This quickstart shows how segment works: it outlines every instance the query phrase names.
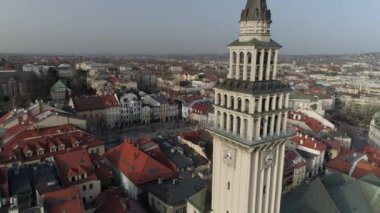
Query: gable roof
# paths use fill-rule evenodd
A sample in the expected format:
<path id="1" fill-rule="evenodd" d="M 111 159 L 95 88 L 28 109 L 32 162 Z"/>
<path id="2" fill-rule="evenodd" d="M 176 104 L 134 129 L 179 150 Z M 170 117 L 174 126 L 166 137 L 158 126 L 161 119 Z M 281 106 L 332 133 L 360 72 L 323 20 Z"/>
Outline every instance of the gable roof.
<path id="1" fill-rule="evenodd" d="M 380 197 L 378 196 L 380 188 L 377 186 L 348 176 L 338 172 L 333 172 L 321 178 L 318 178 L 310 184 L 304 184 L 292 192 L 283 195 L 281 205 L 281 212 L 290 212 L 294 213 L 301 212 L 343 212 L 347 213 L 362 212 L 376 212 L 377 209 L 380 209 Z"/>
<path id="2" fill-rule="evenodd" d="M 106 106 L 101 96 L 82 96 L 80 97 L 74 97 L 73 96 L 72 101 L 77 112 L 88 111 L 97 110 L 101 110 L 106 108 Z"/>
<path id="3" fill-rule="evenodd" d="M 44 201 L 44 206 L 48 213 L 60 213 L 64 212 L 69 213 L 69 212 L 84 213 L 84 209 L 81 197 L 79 188 L 73 187 L 72 187 L 60 190 L 46 193 L 43 194 L 42 197 Z"/>
<path id="4" fill-rule="evenodd" d="M 198 177 L 194 178 L 190 177 L 180 179 L 173 183 L 172 182 L 168 182 L 161 184 L 152 183 L 145 187 L 148 192 L 153 194 L 161 200 L 168 204 L 172 206 L 186 203 L 186 199 L 203 189 L 205 185 L 205 181 Z"/>
<path id="5" fill-rule="evenodd" d="M 51 90 L 64 89 L 68 89 L 66 90 L 71 91 L 71 89 L 66 86 L 61 80 L 58 80 L 51 88 Z"/>
<path id="6" fill-rule="evenodd" d="M 156 160 L 146 154 L 140 150 L 136 146 L 126 141 L 118 146 L 113 148 L 106 153 L 105 152 L 105 157 L 121 172 L 131 181 L 136 185 L 138 185 L 154 181 L 160 178 L 163 180 L 173 177 L 174 173 L 168 168 Z"/>
<path id="7" fill-rule="evenodd" d="M 320 179 L 319 178 L 309 184 L 310 185 L 305 184 L 295 189 L 295 191 L 286 194 L 282 196 L 281 207 L 281 213 L 290 213 L 319 212 L 340 213 L 340 212 L 335 204 L 324 187 Z"/>
<path id="8" fill-rule="evenodd" d="M 80 176 L 86 174 L 87 176 L 84 180 L 96 180 L 97 178 L 95 174 L 93 164 L 90 157 L 89 152 L 85 149 L 75 151 L 62 154 L 60 154 L 53 157 L 56 163 L 57 167 L 59 171 L 60 177 L 64 185 L 68 186 L 77 183 L 77 181 L 71 182 L 70 179 L 73 176 Z"/>
<path id="9" fill-rule="evenodd" d="M 72 100 L 75 109 L 79 112 L 97 110 L 102 110 L 111 107 L 119 106 L 119 101 L 116 96 L 117 95 L 105 95 L 103 96 L 87 96 L 73 97 Z"/>

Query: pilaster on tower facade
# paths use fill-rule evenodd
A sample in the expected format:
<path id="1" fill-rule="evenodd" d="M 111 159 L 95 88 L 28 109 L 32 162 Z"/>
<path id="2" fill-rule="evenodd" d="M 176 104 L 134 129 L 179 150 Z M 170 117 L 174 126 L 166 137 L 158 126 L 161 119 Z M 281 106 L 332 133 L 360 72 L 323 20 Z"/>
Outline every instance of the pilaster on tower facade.
<path id="1" fill-rule="evenodd" d="M 214 126 L 209 128 L 214 140 L 213 159 L 212 210 L 216 213 L 256 213 L 279 212 L 281 197 L 285 145 L 286 141 L 293 133 L 287 129 L 287 119 L 290 87 L 276 79 L 278 55 L 281 46 L 270 38 L 271 12 L 267 9 L 266 0 L 248 0 L 245 8 L 241 14 L 239 39 L 229 44 L 230 56 L 229 72 L 227 79 L 215 86 L 215 115 Z"/>

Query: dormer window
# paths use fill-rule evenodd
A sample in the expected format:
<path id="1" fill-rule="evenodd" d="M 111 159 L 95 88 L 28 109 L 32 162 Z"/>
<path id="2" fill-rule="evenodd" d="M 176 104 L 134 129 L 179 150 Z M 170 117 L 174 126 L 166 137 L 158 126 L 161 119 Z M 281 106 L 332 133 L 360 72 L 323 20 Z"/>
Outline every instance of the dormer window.
<path id="1" fill-rule="evenodd" d="M 54 146 L 53 145 L 50 149 L 50 152 L 56 152 L 57 148 Z"/>
<path id="2" fill-rule="evenodd" d="M 73 144 L 73 147 L 79 147 L 79 141 L 75 141 Z"/>
<path id="3" fill-rule="evenodd" d="M 27 157 L 31 157 L 33 153 L 31 150 L 29 150 L 25 152 L 25 156 Z"/>
<path id="4" fill-rule="evenodd" d="M 42 148 L 40 148 L 37 152 L 38 155 L 43 155 L 44 153 L 44 149 Z"/>
<path id="5" fill-rule="evenodd" d="M 65 150 L 65 145 L 63 144 L 62 143 L 59 147 L 59 151 Z"/>

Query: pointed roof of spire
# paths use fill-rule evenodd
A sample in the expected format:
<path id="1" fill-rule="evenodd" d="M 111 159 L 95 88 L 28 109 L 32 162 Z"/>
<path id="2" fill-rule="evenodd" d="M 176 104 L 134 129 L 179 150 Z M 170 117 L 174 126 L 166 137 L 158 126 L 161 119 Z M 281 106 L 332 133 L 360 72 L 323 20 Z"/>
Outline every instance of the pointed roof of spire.
<path id="1" fill-rule="evenodd" d="M 268 10 L 266 2 L 266 0 L 247 0 L 246 6 L 244 10 L 242 10 L 241 16 L 241 20 L 239 21 L 266 21 L 270 23 L 271 23 L 271 14 L 270 10 Z"/>

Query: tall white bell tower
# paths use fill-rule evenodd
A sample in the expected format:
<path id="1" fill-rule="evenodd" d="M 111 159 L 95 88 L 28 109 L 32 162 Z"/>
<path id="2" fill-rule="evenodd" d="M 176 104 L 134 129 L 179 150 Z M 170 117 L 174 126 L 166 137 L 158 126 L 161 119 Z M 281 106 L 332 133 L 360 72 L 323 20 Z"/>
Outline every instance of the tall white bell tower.
<path id="1" fill-rule="evenodd" d="M 229 72 L 226 80 L 215 86 L 215 115 L 214 126 L 208 129 L 214 137 L 213 160 L 212 197 L 212 210 L 216 213 L 256 213 L 279 212 L 281 199 L 285 144 L 287 140 L 293 133 L 287 129 L 287 118 L 290 87 L 277 80 L 276 81 L 278 53 L 281 46 L 270 38 L 271 15 L 266 4 L 266 0 L 248 0 L 245 8 L 241 14 L 239 39 L 229 44 L 230 56 Z"/>

